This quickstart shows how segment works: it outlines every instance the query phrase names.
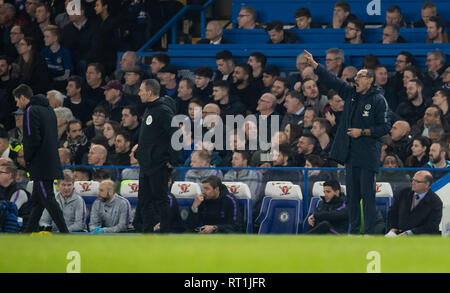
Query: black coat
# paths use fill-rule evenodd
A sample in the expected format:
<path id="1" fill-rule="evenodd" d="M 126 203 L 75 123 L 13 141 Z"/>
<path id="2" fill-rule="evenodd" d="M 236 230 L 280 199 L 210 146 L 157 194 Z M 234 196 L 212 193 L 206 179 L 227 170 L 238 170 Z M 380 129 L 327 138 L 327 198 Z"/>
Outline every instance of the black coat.
<path id="1" fill-rule="evenodd" d="M 27 169 L 30 174 L 30 179 L 35 181 L 42 180 L 51 180 L 63 178 L 60 160 L 58 150 L 58 140 L 57 119 L 54 112 L 45 96 L 40 94 L 31 97 L 30 102 L 26 107 L 23 122 L 24 134 L 23 139 L 24 157 Z"/>
<path id="2" fill-rule="evenodd" d="M 442 215 L 442 209 L 443 205 L 441 200 L 437 194 L 430 190 L 426 194 L 415 208 L 411 211 L 412 202 L 414 194 L 410 188 L 406 188 L 401 191 L 390 208 L 388 216 L 389 224 L 389 229 L 396 228 L 401 232 L 411 230 L 415 234 L 439 234 L 439 226 Z"/>
<path id="3" fill-rule="evenodd" d="M 189 209 L 188 224 L 190 230 L 192 231 L 196 228 L 205 225 L 217 225 L 218 228 L 217 233 L 243 233 L 242 216 L 237 199 L 231 194 L 229 192 L 226 186 L 222 184 L 220 187 L 220 193 L 218 199 L 205 200 L 199 205 L 197 213 L 193 213 L 192 209 Z"/>
<path id="4" fill-rule="evenodd" d="M 332 225 L 333 229 L 342 234 L 347 233 L 348 229 L 348 212 L 345 200 L 345 196 L 341 193 L 339 197 L 334 196 L 328 204 L 322 197 L 322 201 L 320 201 L 314 213 L 314 217 L 316 225 L 323 221 L 327 221 Z"/>
<path id="5" fill-rule="evenodd" d="M 381 152 L 381 145 L 380 138 L 389 132 L 391 126 L 387 118 L 388 108 L 386 100 L 377 88 L 373 87 L 368 90 L 364 95 L 357 93 L 355 87 L 349 85 L 324 68 L 320 64 L 315 71 L 319 78 L 328 86 L 334 89 L 345 102 L 344 110 L 339 124 L 330 155 L 330 158 L 340 163 L 347 163 L 351 155 L 352 159 L 352 165 L 376 172 L 379 166 L 378 162 Z M 347 128 L 371 129 L 371 136 L 362 136 L 355 139 L 347 135 Z"/>
<path id="6" fill-rule="evenodd" d="M 79 30 L 75 27 L 73 23 L 70 23 L 63 28 L 61 36 L 61 44 L 71 52 L 72 61 L 75 66 L 82 60 L 90 60 L 92 52 L 92 45 L 94 41 L 95 28 L 99 25 L 92 19 L 88 19 L 85 25 Z"/>
<path id="7" fill-rule="evenodd" d="M 177 157 L 171 146 L 171 138 L 176 129 L 171 127 L 171 123 L 174 113 L 170 107 L 159 98 L 156 101 L 145 103 L 146 109 L 141 122 L 138 144 L 138 147 L 136 151 L 136 158 L 139 162 L 141 173 L 148 175 L 158 172 L 160 168 L 170 162 L 174 166 L 177 162 Z"/>

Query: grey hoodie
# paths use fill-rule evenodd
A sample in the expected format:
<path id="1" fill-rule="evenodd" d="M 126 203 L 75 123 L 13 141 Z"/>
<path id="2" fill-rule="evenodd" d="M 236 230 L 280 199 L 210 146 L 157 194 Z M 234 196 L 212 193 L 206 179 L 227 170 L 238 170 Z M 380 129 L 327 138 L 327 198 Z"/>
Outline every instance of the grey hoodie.
<path id="1" fill-rule="evenodd" d="M 131 219 L 131 209 L 130 202 L 125 198 L 115 193 L 114 196 L 109 203 L 105 203 L 97 199 L 92 206 L 90 216 L 90 220 L 89 227 L 90 231 L 92 231 L 99 226 L 103 228 L 104 233 L 114 233 L 125 232 L 130 225 Z"/>

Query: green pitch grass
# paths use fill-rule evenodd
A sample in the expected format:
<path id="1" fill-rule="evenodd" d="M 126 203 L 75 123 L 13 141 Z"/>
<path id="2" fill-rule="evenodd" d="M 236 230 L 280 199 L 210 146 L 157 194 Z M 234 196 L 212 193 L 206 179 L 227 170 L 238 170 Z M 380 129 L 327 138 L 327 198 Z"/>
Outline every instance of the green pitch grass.
<path id="1" fill-rule="evenodd" d="M 65 273 L 72 259 L 67 257 L 70 251 L 79 252 L 81 273 L 267 273 L 337 273 L 365 273 L 375 259 L 367 253 L 374 251 L 379 253 L 379 265 L 381 273 L 450 273 L 450 238 L 432 237 L 387 238 L 379 236 L 291 236 L 233 235 L 137 235 L 113 236 L 73 235 L 4 235 L 0 236 L 0 273 Z"/>

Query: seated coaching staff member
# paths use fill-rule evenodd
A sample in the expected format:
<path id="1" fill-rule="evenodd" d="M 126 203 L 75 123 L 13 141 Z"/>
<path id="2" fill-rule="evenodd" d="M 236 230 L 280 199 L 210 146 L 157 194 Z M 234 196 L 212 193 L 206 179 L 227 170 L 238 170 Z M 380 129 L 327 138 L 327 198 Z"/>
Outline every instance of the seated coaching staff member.
<path id="1" fill-rule="evenodd" d="M 66 225 L 61 208 L 55 198 L 53 187 L 53 183 L 54 179 L 62 179 L 63 177 L 58 150 L 58 141 L 57 119 L 54 111 L 49 105 L 48 99 L 43 95 L 39 94 L 34 96 L 31 88 L 21 83 L 13 92 L 14 97 L 18 108 L 24 111 L 23 124 L 24 131 L 23 142 L 24 156 L 28 172 L 30 173 L 30 180 L 34 181 L 32 195 L 32 209 L 28 223 L 24 231 L 26 233 L 30 233 L 36 230 L 44 209 L 48 211 L 58 229 L 62 233 L 70 233 Z"/>
<path id="2" fill-rule="evenodd" d="M 394 233 L 400 236 L 404 236 L 418 234 L 438 234 L 440 221 L 441 221 L 443 204 L 438 195 L 431 191 L 430 187 L 433 182 L 433 177 L 429 171 L 417 171 L 413 177 L 412 182 L 412 187 L 404 189 L 399 193 L 389 211 L 388 218 L 390 230 L 388 234 L 392 236 Z"/>
<path id="3" fill-rule="evenodd" d="M 230 194 L 226 186 L 221 181 L 219 177 L 212 175 L 206 178 L 202 183 L 202 193 L 197 195 L 189 212 L 188 220 L 189 230 L 207 234 L 212 233 L 239 233 L 243 232 L 243 227 L 241 219 L 241 214 L 239 210 L 239 206 L 236 198 Z"/>

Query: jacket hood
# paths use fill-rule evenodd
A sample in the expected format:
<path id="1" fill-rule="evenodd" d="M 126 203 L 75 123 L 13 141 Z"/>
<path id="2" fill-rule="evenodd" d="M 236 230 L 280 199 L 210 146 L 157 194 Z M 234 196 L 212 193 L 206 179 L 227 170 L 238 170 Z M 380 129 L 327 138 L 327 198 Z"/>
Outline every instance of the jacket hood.
<path id="1" fill-rule="evenodd" d="M 38 94 L 33 96 L 30 98 L 30 105 L 38 105 L 46 107 L 49 107 L 49 102 L 47 98 L 43 95 L 42 94 Z"/>

